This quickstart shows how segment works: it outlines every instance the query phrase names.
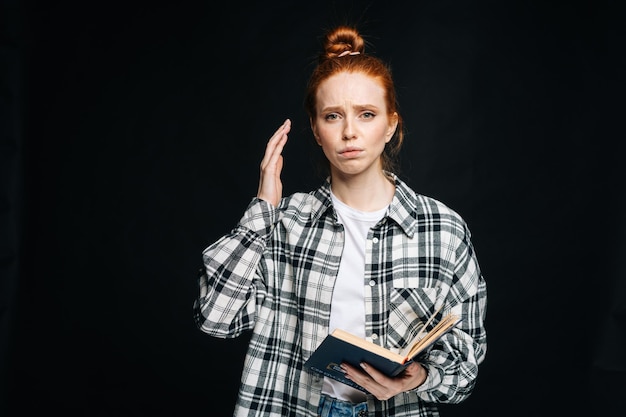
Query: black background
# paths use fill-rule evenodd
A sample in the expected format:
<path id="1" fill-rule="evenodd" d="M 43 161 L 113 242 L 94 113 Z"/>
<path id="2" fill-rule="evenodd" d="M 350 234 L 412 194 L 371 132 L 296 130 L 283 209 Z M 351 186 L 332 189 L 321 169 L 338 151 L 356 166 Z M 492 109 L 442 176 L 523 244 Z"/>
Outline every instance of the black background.
<path id="1" fill-rule="evenodd" d="M 317 154 L 302 105 L 304 86 L 315 59 L 323 29 L 338 23 L 357 23 L 372 45 L 366 49 L 391 63 L 408 132 L 399 175 L 417 191 L 446 202 L 467 220 L 488 287 L 488 350 L 474 394 L 464 404 L 441 406 L 442 416 L 561 416 L 565 409 L 593 410 L 595 415 L 616 415 L 625 409 L 625 235 L 623 101 L 617 89 L 622 73 L 624 42 L 616 2 L 486 1 L 355 1 L 267 2 L 214 4 L 208 1 L 156 2 L 77 2 L 3 1 L 2 83 L 3 225 L 7 231 L 2 243 L 2 416 L 57 412 L 67 416 L 231 415 L 247 340 L 216 340 L 201 333 L 193 324 L 191 307 L 197 292 L 196 273 L 204 247 L 232 228 L 256 191 L 265 142 L 286 117 L 294 123 L 285 153 L 284 192 L 307 191 L 321 183 L 313 165 Z"/>

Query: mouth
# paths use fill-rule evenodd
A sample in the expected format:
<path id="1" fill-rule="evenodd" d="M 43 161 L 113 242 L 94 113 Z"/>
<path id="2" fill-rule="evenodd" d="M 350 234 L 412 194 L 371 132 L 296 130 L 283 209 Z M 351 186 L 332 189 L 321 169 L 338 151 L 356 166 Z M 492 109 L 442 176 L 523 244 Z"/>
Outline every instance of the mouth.
<path id="1" fill-rule="evenodd" d="M 345 158 L 354 158 L 361 154 L 362 150 L 363 149 L 353 147 L 349 147 L 349 148 L 344 149 L 339 152 L 339 155 Z"/>

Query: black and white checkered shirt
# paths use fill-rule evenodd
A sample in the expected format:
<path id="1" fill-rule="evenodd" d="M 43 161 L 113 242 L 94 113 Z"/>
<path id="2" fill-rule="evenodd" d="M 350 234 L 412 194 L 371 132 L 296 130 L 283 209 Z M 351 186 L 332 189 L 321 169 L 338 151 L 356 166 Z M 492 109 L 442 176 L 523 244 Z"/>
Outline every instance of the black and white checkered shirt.
<path id="1" fill-rule="evenodd" d="M 342 254 L 344 238 L 343 227 L 338 222 L 330 199 L 330 184 L 327 180 L 318 190 L 284 197 L 277 208 L 254 197 L 236 227 L 203 251 L 204 268 L 199 280 L 200 294 L 194 305 L 196 322 L 201 330 L 215 337 L 232 338 L 252 329 L 252 334 L 244 365 L 239 395 L 235 409 L 235 416 L 316 416 L 323 378 L 304 369 L 303 364 L 328 333 L 332 293 Z M 368 232 L 364 285 L 366 338 L 391 349 L 400 349 L 413 337 L 423 322 L 442 304 L 441 315 L 451 311 L 463 317 L 459 324 L 417 359 L 429 370 L 426 382 L 416 389 L 384 401 L 368 396 L 368 409 L 371 416 L 438 416 L 436 403 L 458 403 L 469 396 L 475 384 L 478 368 L 486 353 L 486 332 L 484 325 L 486 310 L 486 288 L 470 238 L 470 231 L 461 216 L 437 200 L 417 194 L 396 176 L 390 173 L 396 184 L 395 195 L 384 218 Z"/>

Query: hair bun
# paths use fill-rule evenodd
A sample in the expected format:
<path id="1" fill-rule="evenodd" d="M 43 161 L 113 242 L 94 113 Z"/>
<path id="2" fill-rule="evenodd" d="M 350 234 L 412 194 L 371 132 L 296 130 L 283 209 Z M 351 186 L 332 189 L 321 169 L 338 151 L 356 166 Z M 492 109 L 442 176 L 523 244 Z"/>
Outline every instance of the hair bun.
<path id="1" fill-rule="evenodd" d="M 356 55 L 364 53 L 365 44 L 364 40 L 356 28 L 349 26 L 339 26 L 326 33 L 323 44 L 324 50 L 323 57 L 327 59 L 348 55 Z"/>

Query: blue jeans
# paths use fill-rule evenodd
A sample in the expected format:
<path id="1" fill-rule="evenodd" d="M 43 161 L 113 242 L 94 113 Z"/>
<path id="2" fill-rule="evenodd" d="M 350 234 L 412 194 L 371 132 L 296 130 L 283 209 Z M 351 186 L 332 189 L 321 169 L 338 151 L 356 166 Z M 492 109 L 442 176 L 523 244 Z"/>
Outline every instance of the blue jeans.
<path id="1" fill-rule="evenodd" d="M 367 416 L 367 403 L 365 402 L 355 404 L 350 402 L 344 401 L 323 395 L 321 395 L 318 411 L 318 415 L 321 417 L 363 417 Z"/>

